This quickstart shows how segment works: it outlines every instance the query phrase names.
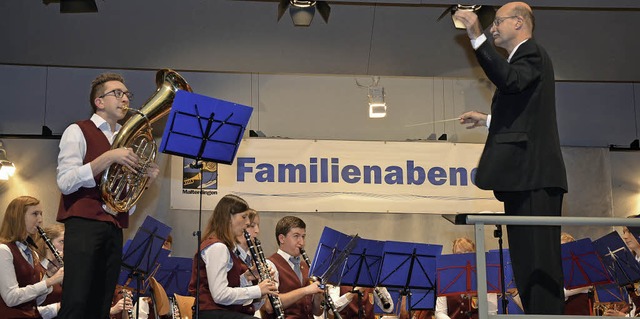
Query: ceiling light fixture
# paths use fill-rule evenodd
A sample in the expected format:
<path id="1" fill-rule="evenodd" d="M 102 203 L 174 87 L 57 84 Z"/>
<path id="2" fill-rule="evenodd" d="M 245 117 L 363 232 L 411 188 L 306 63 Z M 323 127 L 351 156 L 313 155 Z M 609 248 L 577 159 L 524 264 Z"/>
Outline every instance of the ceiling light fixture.
<path id="1" fill-rule="evenodd" d="M 308 27 L 312 22 L 316 9 L 322 17 L 325 22 L 328 23 L 329 15 L 331 10 L 327 2 L 323 1 L 299 0 L 281 0 L 278 6 L 278 20 L 279 22 L 287 8 L 289 9 L 289 13 L 294 24 L 294 26 L 301 27 Z"/>
<path id="2" fill-rule="evenodd" d="M 457 29 L 466 29 L 463 23 L 457 20 L 454 16 L 455 12 L 459 10 L 467 11 L 471 11 L 475 12 L 478 18 L 483 29 L 486 29 L 491 26 L 495 17 L 496 10 L 493 6 L 483 5 L 463 5 L 459 4 L 457 5 L 449 6 L 439 17 L 437 20 L 438 22 L 448 14 L 450 14 L 454 25 Z"/>
<path id="3" fill-rule="evenodd" d="M 51 3 L 60 3 L 60 13 L 87 13 L 98 12 L 98 9 L 95 0 L 43 0 L 43 4 L 47 5 Z"/>
<path id="4" fill-rule="evenodd" d="M 385 100 L 385 92 L 384 87 L 380 86 L 379 83 L 380 78 L 377 76 L 372 77 L 372 84 L 367 86 L 359 83 L 356 78 L 356 83 L 359 87 L 368 89 L 369 118 L 382 118 L 386 117 L 387 106 Z"/>

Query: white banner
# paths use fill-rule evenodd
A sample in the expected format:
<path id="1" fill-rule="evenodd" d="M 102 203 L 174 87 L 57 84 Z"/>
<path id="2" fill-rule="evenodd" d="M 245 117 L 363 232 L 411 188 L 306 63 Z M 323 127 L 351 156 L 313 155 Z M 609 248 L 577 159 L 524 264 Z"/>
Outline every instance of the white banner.
<path id="1" fill-rule="evenodd" d="M 203 173 L 189 166 L 195 160 L 172 155 L 171 209 L 199 210 L 199 186 L 203 187 L 203 210 L 211 211 L 221 197 L 229 193 L 241 196 L 257 211 L 308 212 L 371 212 L 394 213 L 445 213 L 491 211 L 503 211 L 502 204 L 495 199 L 492 192 L 481 190 L 473 184 L 477 163 L 483 148 L 483 144 L 460 144 L 433 142 L 402 142 L 259 139 L 243 139 L 233 165 L 205 163 Z"/>

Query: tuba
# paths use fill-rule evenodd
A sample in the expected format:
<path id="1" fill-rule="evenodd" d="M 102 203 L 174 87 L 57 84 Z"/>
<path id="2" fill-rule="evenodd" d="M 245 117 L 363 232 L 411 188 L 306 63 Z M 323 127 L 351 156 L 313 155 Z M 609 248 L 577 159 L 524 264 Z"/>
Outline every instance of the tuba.
<path id="1" fill-rule="evenodd" d="M 120 164 L 115 163 L 105 170 L 102 176 L 100 186 L 102 198 L 106 205 L 107 210 L 114 215 L 118 212 L 125 212 L 131 209 L 139 199 L 145 189 L 149 178 L 145 174 L 150 164 L 154 162 L 157 154 L 157 146 L 151 133 L 151 124 L 169 113 L 175 95 L 178 90 L 192 91 L 190 85 L 175 71 L 168 69 L 162 69 L 156 73 L 157 92 L 148 99 L 139 110 L 127 109 L 136 113 L 123 125 L 113 142 L 111 149 L 115 149 L 124 147 L 129 148 L 140 158 L 139 169 L 132 171 Z"/>

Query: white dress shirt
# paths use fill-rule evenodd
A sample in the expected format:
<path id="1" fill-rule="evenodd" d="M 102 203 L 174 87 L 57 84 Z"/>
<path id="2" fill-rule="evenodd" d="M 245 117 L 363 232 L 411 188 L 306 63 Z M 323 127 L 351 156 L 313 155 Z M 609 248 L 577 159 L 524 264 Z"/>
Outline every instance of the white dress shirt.
<path id="1" fill-rule="evenodd" d="M 241 277 L 241 287 L 230 287 L 227 278 L 227 273 L 233 266 L 233 262 L 229 250 L 225 244 L 218 242 L 207 247 L 200 252 L 205 264 L 210 292 L 215 302 L 221 305 L 250 305 L 256 299 L 260 301 L 254 303 L 255 309 L 259 309 L 262 305 L 264 301 L 261 297 L 260 287 L 258 285 L 242 286 L 248 282 L 246 279 L 242 280 L 244 273 Z"/>
<path id="2" fill-rule="evenodd" d="M 0 295 L 5 302 L 10 308 L 35 299 L 38 305 L 43 303 L 46 298 L 47 294 L 51 292 L 53 288 L 47 288 L 45 278 L 36 284 L 19 287 L 16 276 L 13 260 L 13 255 L 9 247 L 5 244 L 0 244 Z M 43 319 L 49 319 L 57 316 L 58 308 L 58 303 L 54 303 L 46 306 L 38 306 L 38 310 Z M 26 246 L 21 242 L 16 242 L 23 258 L 28 259 L 23 250 Z"/>
<path id="3" fill-rule="evenodd" d="M 96 186 L 90 163 L 83 164 L 87 149 L 86 141 L 81 129 L 78 125 L 74 123 L 67 127 L 62 136 L 59 144 L 60 152 L 58 156 L 57 177 L 57 183 L 61 192 L 66 195 L 73 193 L 82 187 L 91 188 Z M 121 127 L 118 123 L 115 132 L 111 131 L 110 125 L 101 117 L 94 113 L 90 119 L 105 136 L 112 145 L 115 136 Z"/>

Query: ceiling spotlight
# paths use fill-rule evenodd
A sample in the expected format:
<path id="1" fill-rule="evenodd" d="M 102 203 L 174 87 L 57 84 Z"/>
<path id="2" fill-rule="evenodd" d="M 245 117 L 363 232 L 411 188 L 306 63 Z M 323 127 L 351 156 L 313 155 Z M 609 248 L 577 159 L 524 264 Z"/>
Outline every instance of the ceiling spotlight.
<path id="1" fill-rule="evenodd" d="M 322 17 L 326 23 L 328 23 L 329 15 L 331 10 L 327 2 L 323 1 L 301 0 L 281 0 L 278 6 L 278 22 L 281 19 L 288 7 L 294 26 L 308 27 L 312 22 L 316 9 Z"/>
<path id="2" fill-rule="evenodd" d="M 14 175 L 15 171 L 15 167 L 13 163 L 7 159 L 6 152 L 3 146 L 2 142 L 0 142 L 0 180 L 8 180 L 9 178 L 10 177 Z"/>
<path id="3" fill-rule="evenodd" d="M 457 29 L 466 29 L 463 23 L 457 20 L 454 16 L 455 12 L 459 10 L 468 11 L 472 11 L 476 13 L 483 29 L 490 27 L 495 17 L 496 10 L 493 6 L 481 5 L 463 5 L 459 4 L 457 5 L 449 6 L 439 17 L 437 20 L 438 22 L 448 14 L 450 14 L 454 25 Z"/>
<path id="4" fill-rule="evenodd" d="M 60 13 L 87 13 L 98 12 L 98 9 L 95 0 L 43 0 L 43 4 L 47 5 L 51 3 L 60 3 Z"/>

